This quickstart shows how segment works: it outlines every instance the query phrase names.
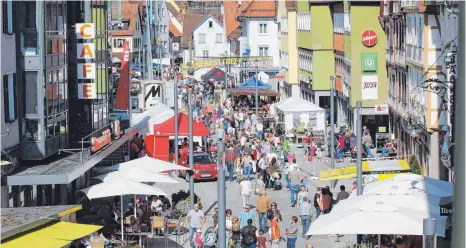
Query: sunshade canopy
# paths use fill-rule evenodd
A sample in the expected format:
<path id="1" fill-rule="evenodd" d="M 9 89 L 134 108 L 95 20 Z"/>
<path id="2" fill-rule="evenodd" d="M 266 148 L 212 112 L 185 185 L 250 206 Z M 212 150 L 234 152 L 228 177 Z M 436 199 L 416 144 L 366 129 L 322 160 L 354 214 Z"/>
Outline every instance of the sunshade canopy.
<path id="1" fill-rule="evenodd" d="M 453 184 L 449 182 L 444 181 L 413 174 L 400 174 L 390 179 L 368 184 L 363 187 L 363 194 L 410 194 L 421 193 L 441 197 L 453 196 Z"/>
<path id="2" fill-rule="evenodd" d="M 336 205 L 342 204 L 346 206 L 340 206 L 343 210 L 334 212 L 321 216 L 314 221 L 306 235 L 346 234 L 380 234 L 395 235 L 399 234 L 404 235 L 423 235 L 423 218 L 433 217 L 437 219 L 437 236 L 444 236 L 445 231 L 446 217 L 442 217 L 403 206 L 397 206 L 386 201 L 367 201 L 365 205 L 351 208 L 350 203 L 346 204 L 344 199 Z"/>
<path id="3" fill-rule="evenodd" d="M 2 247 L 5 248 L 33 247 L 36 248 L 60 248 L 66 246 L 74 240 L 79 239 L 92 233 L 93 233 L 102 228 L 102 226 L 92 225 L 88 225 L 65 222 L 59 222 L 27 234 L 7 242 L 2 243 Z"/>
<path id="4" fill-rule="evenodd" d="M 301 98 L 295 97 L 290 97 L 285 100 L 278 103 L 274 106 L 280 111 L 286 113 L 302 113 L 321 112 L 325 112 L 325 110 L 314 104 Z"/>
<path id="5" fill-rule="evenodd" d="M 255 95 L 255 89 L 251 89 L 245 88 L 247 89 L 239 88 L 231 88 L 227 90 L 233 95 Z M 260 96 L 279 96 L 280 94 L 279 92 L 269 89 L 260 89 L 259 88 L 258 93 Z"/>
<path id="6" fill-rule="evenodd" d="M 395 173 L 410 172 L 411 170 L 406 160 L 379 160 L 377 161 L 363 161 L 362 166 L 363 174 L 378 174 Z M 343 168 L 328 170 L 320 172 L 319 180 L 335 180 L 344 179 L 355 178 L 357 169 L 355 165 Z"/>
<path id="7" fill-rule="evenodd" d="M 80 190 L 82 192 L 86 194 L 89 199 L 102 198 L 115 196 L 130 195 L 136 194 L 145 195 L 167 195 L 165 192 L 158 188 L 144 184 L 121 178 L 113 181 L 100 183 L 84 189 Z"/>
<path id="8" fill-rule="evenodd" d="M 134 168 L 120 170 L 97 176 L 95 178 L 100 180 L 103 182 L 111 182 L 120 179 L 125 179 L 137 182 L 144 182 L 167 183 L 179 183 L 178 181 L 167 175 L 152 172 L 148 170 L 142 169 L 138 167 L 132 167 Z"/>
<path id="9" fill-rule="evenodd" d="M 203 75 L 201 77 L 203 81 L 208 81 L 212 80 L 217 81 L 225 81 L 225 72 L 219 68 L 215 67 L 213 68 Z M 233 78 L 229 75 L 228 76 L 229 78 Z"/>
<path id="10" fill-rule="evenodd" d="M 252 77 L 246 81 L 236 86 L 236 88 L 243 89 L 255 89 L 256 87 L 256 76 L 254 76 Z M 272 86 L 261 81 L 262 80 L 257 80 L 257 88 L 260 89 L 272 89 Z"/>
<path id="11" fill-rule="evenodd" d="M 175 118 L 174 116 L 163 123 L 154 125 L 154 134 L 157 136 L 173 136 L 175 133 Z M 178 136 L 189 136 L 189 120 L 188 116 L 182 113 L 178 113 Z M 208 136 L 210 135 L 209 131 L 203 122 L 198 122 L 193 120 L 193 136 Z"/>
<path id="12" fill-rule="evenodd" d="M 157 159 L 148 156 L 144 156 L 144 157 L 128 161 L 120 164 L 114 165 L 109 167 L 110 170 L 118 170 L 123 172 L 127 172 L 136 167 L 156 173 L 165 171 L 178 170 L 190 170 L 189 168 L 172 163 Z"/>

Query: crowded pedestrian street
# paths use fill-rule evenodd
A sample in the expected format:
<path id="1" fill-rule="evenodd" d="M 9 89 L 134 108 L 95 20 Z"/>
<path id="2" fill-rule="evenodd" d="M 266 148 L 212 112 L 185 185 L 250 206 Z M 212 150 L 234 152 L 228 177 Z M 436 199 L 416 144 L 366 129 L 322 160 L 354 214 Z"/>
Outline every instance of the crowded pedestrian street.
<path id="1" fill-rule="evenodd" d="M 465 220 L 466 108 L 465 99 L 466 1 L 346 0 L 337 1 L 243 0 L 58 0 L 24 1 L 2 0 L 1 24 L 0 151 L 0 206 L 1 218 L 0 248 L 377 248 L 466 248 Z"/>

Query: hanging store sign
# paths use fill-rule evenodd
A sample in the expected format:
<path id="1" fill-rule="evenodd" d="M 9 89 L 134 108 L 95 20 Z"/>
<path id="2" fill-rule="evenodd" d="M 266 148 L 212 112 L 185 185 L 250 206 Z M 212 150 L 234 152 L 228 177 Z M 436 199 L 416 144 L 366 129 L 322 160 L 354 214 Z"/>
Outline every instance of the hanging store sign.
<path id="1" fill-rule="evenodd" d="M 77 59 L 95 59 L 95 48 L 94 43 L 78 43 L 77 46 Z"/>
<path id="2" fill-rule="evenodd" d="M 78 95 L 78 99 L 97 99 L 97 88 L 95 82 L 83 81 L 86 80 L 94 80 L 96 77 L 96 68 L 95 63 L 90 62 L 86 61 L 86 63 L 77 63 Z M 95 25 L 92 23 L 77 23 L 75 26 L 75 34 L 77 39 L 86 40 L 95 38 Z M 77 59 L 80 60 L 91 60 L 96 58 L 95 53 L 95 46 L 93 42 L 87 42 L 85 43 L 77 43 Z"/>
<path id="3" fill-rule="evenodd" d="M 76 38 L 79 39 L 94 39 L 95 37 L 95 27 L 94 23 L 77 23 L 75 27 Z"/>
<path id="4" fill-rule="evenodd" d="M 200 59 L 194 61 L 194 68 L 196 69 L 205 68 L 220 67 L 228 65 L 234 68 L 269 68 L 273 66 L 273 59 L 272 55 L 267 57 L 231 57 L 211 59 L 207 58 L 208 59 Z"/>
<path id="5" fill-rule="evenodd" d="M 446 65 L 447 73 L 447 78 L 450 83 L 455 83 L 456 81 L 456 72 L 457 68 L 456 57 L 456 53 L 447 53 L 446 59 L 447 57 L 448 59 L 448 61 Z"/>
<path id="6" fill-rule="evenodd" d="M 78 79 L 95 79 L 96 73 L 96 67 L 94 63 L 78 63 L 77 67 L 78 71 Z"/>
<path id="7" fill-rule="evenodd" d="M 78 99 L 95 99 L 97 98 L 96 89 L 96 84 L 94 83 L 78 83 Z"/>
<path id="8" fill-rule="evenodd" d="M 362 92 L 361 99 L 364 100 L 377 100 L 378 98 L 378 76 L 362 76 L 361 78 L 362 88 Z"/>
<path id="9" fill-rule="evenodd" d="M 111 131 L 110 129 L 106 129 L 106 130 L 102 132 L 102 136 L 98 137 L 95 137 L 91 138 L 91 150 L 92 152 L 96 152 L 98 151 L 107 145 L 111 142 Z"/>
<path id="10" fill-rule="evenodd" d="M 173 43 L 172 46 L 173 51 L 179 51 L 179 43 Z"/>
<path id="11" fill-rule="evenodd" d="M 362 53 L 361 56 L 361 69 L 363 73 L 368 72 L 372 72 L 377 73 L 378 63 L 378 53 Z"/>
<path id="12" fill-rule="evenodd" d="M 367 47 L 371 47 L 375 46 L 378 40 L 376 32 L 372 30 L 367 30 L 363 32 L 361 38 L 362 44 Z"/>
<path id="13" fill-rule="evenodd" d="M 389 108 L 388 104 L 376 104 L 374 107 L 375 114 L 384 115 L 388 115 L 389 113 Z"/>

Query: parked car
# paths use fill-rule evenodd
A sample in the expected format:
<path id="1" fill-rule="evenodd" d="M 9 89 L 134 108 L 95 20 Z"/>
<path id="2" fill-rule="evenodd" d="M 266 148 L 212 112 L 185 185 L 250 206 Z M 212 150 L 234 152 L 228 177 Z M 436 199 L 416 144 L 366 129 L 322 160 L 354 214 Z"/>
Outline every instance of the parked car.
<path id="1" fill-rule="evenodd" d="M 216 163 L 214 159 L 208 154 L 204 152 L 200 153 L 195 152 L 193 155 L 194 177 L 194 180 L 210 180 L 217 179 L 217 172 Z M 184 177 L 189 182 L 189 177 L 187 171 L 180 170 L 182 171 L 178 171 L 178 177 Z M 189 167 L 189 159 L 185 161 L 179 161 L 179 165 L 186 167 Z"/>

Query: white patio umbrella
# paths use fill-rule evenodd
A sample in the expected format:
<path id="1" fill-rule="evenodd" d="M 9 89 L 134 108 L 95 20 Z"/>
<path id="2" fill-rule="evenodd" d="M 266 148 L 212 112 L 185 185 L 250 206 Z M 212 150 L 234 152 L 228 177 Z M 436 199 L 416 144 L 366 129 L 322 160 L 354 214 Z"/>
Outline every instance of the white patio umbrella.
<path id="1" fill-rule="evenodd" d="M 126 170 L 137 167 L 146 170 L 156 173 L 159 173 L 164 171 L 179 170 L 191 170 L 189 168 L 172 163 L 157 159 L 148 156 L 144 156 L 144 157 L 132 160 L 109 167 L 109 169 L 114 170 L 126 171 Z"/>
<path id="2" fill-rule="evenodd" d="M 93 177 L 100 180 L 103 182 L 109 182 L 114 181 L 120 179 L 125 179 L 137 182 L 165 183 L 179 183 L 178 181 L 169 176 L 163 174 L 157 173 L 142 169 L 138 167 L 132 167 L 134 168 L 129 168 L 117 171 L 115 171 L 105 174 Z M 136 208 L 134 208 L 134 215 L 137 216 Z M 134 199 L 134 203 L 136 207 L 136 194 Z"/>
<path id="3" fill-rule="evenodd" d="M 406 194 L 423 193 L 436 196 L 442 197 L 449 196 L 453 195 L 453 184 L 448 182 L 412 174 L 407 174 L 405 175 L 401 174 L 393 178 L 368 184 L 363 186 L 363 194 L 393 194 L 397 195 L 402 194 Z M 355 197 L 352 193 L 350 197 Z"/>
<path id="4" fill-rule="evenodd" d="M 120 170 L 101 175 L 93 177 L 100 180 L 103 182 L 109 182 L 123 178 L 129 180 L 137 182 L 143 182 L 166 183 L 179 183 L 178 181 L 171 177 L 163 174 L 157 173 L 137 167 L 131 168 L 124 168 Z"/>
<path id="5" fill-rule="evenodd" d="M 306 235 L 314 235 L 343 234 L 383 234 L 394 235 L 398 234 L 409 235 L 423 235 L 423 219 L 429 217 L 437 218 L 437 236 L 445 236 L 445 227 L 446 219 L 439 216 L 426 213 L 405 207 L 390 205 L 382 202 L 378 202 L 365 205 L 358 208 L 351 208 L 346 210 L 335 212 L 321 216 L 312 223 Z"/>
<path id="6" fill-rule="evenodd" d="M 342 212 L 348 211 L 349 209 L 360 208 L 369 205 L 374 204 L 381 203 L 389 205 L 401 207 L 414 210 L 426 214 L 440 214 L 440 209 L 439 205 L 441 197 L 429 195 L 421 193 L 406 195 L 379 195 L 373 194 L 363 195 L 346 199 L 341 201 L 332 208 L 331 214 L 336 214 Z"/>
<path id="7" fill-rule="evenodd" d="M 125 179 L 121 178 L 113 181 L 100 183 L 84 189 L 80 190 L 82 192 L 90 199 L 101 198 L 116 196 L 120 196 L 121 206 L 121 222 L 122 242 L 124 238 L 124 230 L 123 205 L 123 195 L 137 194 L 146 195 L 167 195 L 165 192 L 158 188 L 144 184 L 132 181 Z"/>

